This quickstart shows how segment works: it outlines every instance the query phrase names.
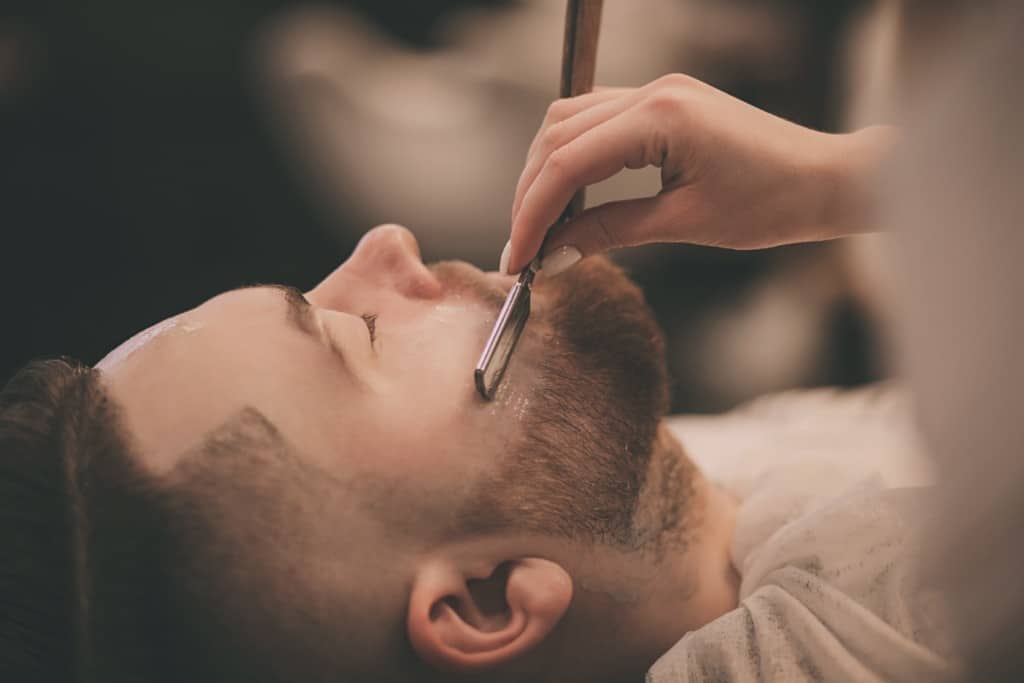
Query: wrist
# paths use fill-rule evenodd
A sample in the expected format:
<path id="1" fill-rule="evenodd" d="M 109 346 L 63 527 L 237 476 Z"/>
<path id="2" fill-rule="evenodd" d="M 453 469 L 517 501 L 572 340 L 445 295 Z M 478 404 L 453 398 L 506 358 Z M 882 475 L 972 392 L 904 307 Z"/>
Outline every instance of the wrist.
<path id="1" fill-rule="evenodd" d="M 827 179 L 821 224 L 827 235 L 831 238 L 878 230 L 874 217 L 874 199 L 873 182 L 880 165 L 888 155 L 895 141 L 897 132 L 894 127 L 878 125 L 862 129 L 851 133 L 832 135 L 829 155 L 827 160 L 828 172 L 824 174 Z"/>

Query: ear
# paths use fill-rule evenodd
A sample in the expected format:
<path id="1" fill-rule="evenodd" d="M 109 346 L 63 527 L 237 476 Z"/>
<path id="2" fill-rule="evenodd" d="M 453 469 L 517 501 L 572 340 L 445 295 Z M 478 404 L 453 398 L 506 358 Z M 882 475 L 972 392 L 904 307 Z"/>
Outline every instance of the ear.
<path id="1" fill-rule="evenodd" d="M 437 669 L 458 672 L 472 672 L 487 669 L 515 659 L 544 640 L 566 612 L 572 596 L 572 582 L 568 573 L 558 564 L 541 558 L 523 558 L 499 564 L 479 567 L 476 572 L 467 572 L 441 560 L 421 567 L 414 580 L 409 602 L 407 629 L 413 647 L 422 659 Z"/>

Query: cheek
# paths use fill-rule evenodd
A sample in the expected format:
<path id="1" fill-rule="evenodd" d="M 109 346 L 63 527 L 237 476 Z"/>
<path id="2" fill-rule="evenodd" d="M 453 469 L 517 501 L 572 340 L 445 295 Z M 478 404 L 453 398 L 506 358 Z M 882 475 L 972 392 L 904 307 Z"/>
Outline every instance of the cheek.
<path id="1" fill-rule="evenodd" d="M 215 378 L 211 383 L 230 394 L 236 404 L 243 404 L 261 412 L 290 440 L 305 451 L 313 452 L 322 447 L 330 427 L 336 418 L 337 406 L 343 405 L 352 391 L 350 384 L 332 362 L 330 352 L 306 341 L 285 336 L 271 339 L 265 336 L 262 344 L 249 344 L 245 351 L 235 353 L 223 363 L 212 362 L 206 371 Z M 228 348 L 223 353 L 233 353 Z"/>
<path id="2" fill-rule="evenodd" d="M 479 307 L 456 297 L 443 303 L 431 305 L 404 323 L 396 325 L 393 349 L 397 360 L 404 369 L 420 370 L 435 375 L 435 380 L 464 375 L 470 378 L 496 314 L 489 314 Z"/>
<path id="3" fill-rule="evenodd" d="M 416 478 L 438 478 L 450 483 L 471 475 L 490 461 L 495 449 L 496 431 L 483 424 L 470 371 L 458 373 L 451 382 L 429 378 L 432 384 L 422 383 L 382 405 L 375 415 L 376 430 L 372 439 L 371 449 L 379 459 L 370 466 L 386 467 L 397 476 L 406 475 Z"/>
<path id="4" fill-rule="evenodd" d="M 395 373 L 393 386 L 399 389 L 398 401 L 416 413 L 439 415 L 456 415 L 475 399 L 474 369 L 482 348 L 464 335 L 432 336 L 424 334 L 405 341 L 401 352 L 392 367 Z"/>

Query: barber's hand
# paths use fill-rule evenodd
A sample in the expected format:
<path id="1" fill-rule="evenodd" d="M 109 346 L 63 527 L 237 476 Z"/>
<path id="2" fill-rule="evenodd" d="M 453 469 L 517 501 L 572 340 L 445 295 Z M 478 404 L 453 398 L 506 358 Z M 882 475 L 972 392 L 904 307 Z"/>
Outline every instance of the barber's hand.
<path id="1" fill-rule="evenodd" d="M 750 249 L 836 237 L 863 229 L 859 181 L 888 146 L 889 130 L 877 127 L 846 135 L 833 135 L 811 130 L 766 113 L 704 83 L 683 75 L 668 75 L 637 89 L 606 89 L 553 103 L 531 147 L 515 193 L 510 243 L 503 258 L 503 271 L 517 273 L 536 255 L 547 233 L 577 189 L 610 177 L 625 168 L 661 167 L 662 190 L 654 197 L 612 202 L 586 210 L 572 221 L 555 229 L 544 248 L 552 270 L 562 270 L 581 256 L 616 247 L 655 242 L 685 242 L 741 249 Z"/>

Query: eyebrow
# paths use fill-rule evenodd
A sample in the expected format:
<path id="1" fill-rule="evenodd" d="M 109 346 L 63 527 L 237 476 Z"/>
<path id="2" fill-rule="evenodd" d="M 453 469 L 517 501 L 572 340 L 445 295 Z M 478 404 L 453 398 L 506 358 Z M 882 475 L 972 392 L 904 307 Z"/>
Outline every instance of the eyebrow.
<path id="1" fill-rule="evenodd" d="M 312 308 L 302 292 L 296 287 L 285 285 L 272 284 L 267 286 L 282 293 L 287 305 L 287 312 L 286 316 L 289 323 L 298 330 L 309 336 L 320 337 L 319 331 L 312 314 Z"/>
<path id="2" fill-rule="evenodd" d="M 312 308 L 301 291 L 294 286 L 278 284 L 265 284 L 261 283 L 239 287 L 231 291 L 242 291 L 250 289 L 272 289 L 281 293 L 287 305 L 286 318 L 290 326 L 304 334 L 313 337 L 320 338 L 320 333 L 312 314 Z"/>

